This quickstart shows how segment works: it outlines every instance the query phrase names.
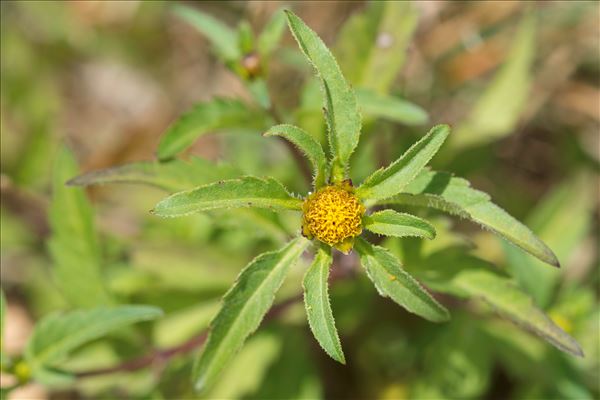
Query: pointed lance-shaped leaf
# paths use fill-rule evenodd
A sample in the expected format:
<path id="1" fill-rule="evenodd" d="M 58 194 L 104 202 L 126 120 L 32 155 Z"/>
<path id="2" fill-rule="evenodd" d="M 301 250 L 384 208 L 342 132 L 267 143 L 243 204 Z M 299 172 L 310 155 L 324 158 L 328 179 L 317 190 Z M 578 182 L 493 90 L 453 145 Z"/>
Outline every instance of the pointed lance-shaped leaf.
<path id="1" fill-rule="evenodd" d="M 188 161 L 177 159 L 161 162 L 142 161 L 90 172 L 76 177 L 68 181 L 66 185 L 77 186 L 87 186 L 100 184 L 121 183 L 150 185 L 171 192 L 181 191 L 220 180 L 231 179 L 241 175 L 236 169 L 226 164 L 215 164 L 197 157 L 193 157 Z"/>
<path id="2" fill-rule="evenodd" d="M 427 164 L 437 152 L 449 134 L 450 130 L 449 126 L 445 125 L 437 125 L 430 130 L 426 136 L 425 136 L 406 151 L 400 158 L 385 168 L 377 171 L 367 178 L 357 190 L 357 195 L 364 199 L 369 199 L 378 200 L 391 197 L 401 192 L 403 188 L 411 182 Z"/>
<path id="3" fill-rule="evenodd" d="M 442 322 L 449 319 L 449 314 L 447 310 L 429 295 L 423 287 L 403 269 L 398 259 L 383 247 L 372 245 L 360 237 L 356 240 L 356 248 L 360 256 L 361 263 L 380 294 L 385 297 L 389 297 L 408 311 L 434 322 Z"/>
<path id="4" fill-rule="evenodd" d="M 325 184 L 326 178 L 327 161 L 322 147 L 312 136 L 302 129 L 292 125 L 282 124 L 270 128 L 263 136 L 279 136 L 284 138 L 291 142 L 305 154 L 313 166 L 314 174 L 314 184 L 317 189 Z"/>
<path id="5" fill-rule="evenodd" d="M 251 207 L 274 209 L 282 209 L 301 210 L 302 201 L 292 196 L 281 183 L 272 178 L 262 179 L 248 176 L 236 179 L 221 181 L 186 191 L 176 193 L 164 199 L 157 204 L 152 212 L 161 217 L 175 217 L 187 215 L 203 211 L 220 208 Z"/>
<path id="6" fill-rule="evenodd" d="M 216 164 L 200 158 L 194 157 L 187 161 L 178 159 L 162 162 L 136 162 L 106 169 L 86 173 L 70 180 L 66 184 L 74 186 L 85 186 L 99 184 L 124 183 L 147 185 L 159 188 L 171 193 L 187 190 L 201 185 L 205 185 L 216 181 L 235 178 L 241 174 L 238 170 L 228 164 Z M 288 231 L 281 222 L 278 215 L 267 210 L 254 208 L 236 210 L 235 216 L 249 221 L 274 239 L 281 239 L 287 237 Z"/>
<path id="7" fill-rule="evenodd" d="M 583 356 L 582 349 L 576 341 L 553 322 L 533 301 L 531 296 L 522 291 L 513 280 L 497 271 L 494 271 L 494 267 L 485 261 L 471 255 L 465 254 L 463 249 L 451 248 L 433 253 L 419 265 L 415 265 L 411 271 L 429 286 L 437 291 L 463 297 L 480 299 L 486 302 L 497 312 L 503 316 L 508 318 L 524 329 L 533 332 L 561 350 L 577 356 Z"/>
<path id="8" fill-rule="evenodd" d="M 274 297 L 291 267 L 306 248 L 310 242 L 303 238 L 296 238 L 279 251 L 264 253 L 256 258 L 241 272 L 234 285 L 224 296 L 222 308 L 211 324 L 211 330 L 205 346 L 194 369 L 194 382 L 197 390 L 205 390 L 213 385 L 219 374 L 241 347 L 248 336 L 257 329 L 261 321 L 273 303 Z"/>
<path id="9" fill-rule="evenodd" d="M 335 59 L 327 47 L 314 31 L 309 28 L 303 21 L 290 11 L 286 11 L 289 27 L 300 48 L 315 68 L 322 84 L 325 106 L 325 115 L 329 130 L 329 141 L 332 151 L 333 160 L 332 171 L 335 180 L 341 180 L 346 170 L 350 156 L 358 144 L 361 126 L 361 121 L 354 92 L 344 78 L 340 69 Z"/>
<path id="10" fill-rule="evenodd" d="M 541 260 L 551 265 L 558 267 L 559 263 L 555 255 L 532 231 L 490 200 L 490 196 L 485 193 L 472 188 L 467 180 L 455 177 L 448 173 L 429 171 L 423 171 L 412 183 L 405 188 L 404 192 L 390 199 L 379 202 L 377 204 L 396 204 L 420 206 L 438 209 L 474 221 L 487 228 Z"/>
<path id="11" fill-rule="evenodd" d="M 328 291 L 328 280 L 330 268 L 332 261 L 331 249 L 324 246 L 320 246 L 312 264 L 306 272 L 303 283 L 304 291 L 304 299 L 307 316 L 312 333 L 326 353 L 335 360 L 345 365 L 345 359 L 336 327 L 330 303 Z"/>
<path id="12" fill-rule="evenodd" d="M 436 232 L 434 227 L 428 222 L 422 219 L 412 215 L 404 213 L 400 213 L 393 210 L 383 210 L 364 217 L 363 222 L 366 229 L 372 232 L 382 235 L 400 237 L 420 237 L 430 239 L 435 238 Z"/>

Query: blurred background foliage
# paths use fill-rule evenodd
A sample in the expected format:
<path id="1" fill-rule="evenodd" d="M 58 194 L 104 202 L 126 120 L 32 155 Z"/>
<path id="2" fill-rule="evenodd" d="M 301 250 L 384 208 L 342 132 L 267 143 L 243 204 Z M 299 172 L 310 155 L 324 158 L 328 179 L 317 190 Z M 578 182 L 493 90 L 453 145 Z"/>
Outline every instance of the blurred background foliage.
<path id="1" fill-rule="evenodd" d="M 451 252 L 458 246 L 510 273 L 521 288 L 583 347 L 586 357 L 579 360 L 520 330 L 478 301 L 441 296 L 454 317 L 448 324 L 432 324 L 407 313 L 376 294 L 361 273 L 333 284 L 330 294 L 349 365 L 337 365 L 321 351 L 308 330 L 300 302 L 260 327 L 207 398 L 404 398 L 591 399 L 600 396 L 598 215 L 600 144 L 600 53 L 599 8 L 597 2 L 322 2 L 236 1 L 187 3 L 244 32 L 261 32 L 281 7 L 292 7 L 333 49 L 348 80 L 355 86 L 363 111 L 363 140 L 353 159 L 352 178 L 359 183 L 370 171 L 395 159 L 434 123 L 449 123 L 455 130 L 432 166 L 465 177 L 538 234 L 557 254 L 563 268 L 555 271 L 492 235 L 466 223 L 436 216 L 437 239 L 427 244 L 415 239 L 388 239 L 384 242 L 414 271 L 428 266 L 464 260 Z M 275 247 L 300 226 L 294 216 L 276 218 L 267 213 L 221 211 L 162 221 L 147 213 L 164 193 L 148 186 L 110 185 L 85 190 L 64 187 L 64 182 L 80 173 L 141 160 L 153 160 L 160 136 L 175 118 L 198 102 L 218 97 L 235 98 L 273 108 L 322 140 L 325 129 L 318 86 L 287 30 L 275 48 L 262 63 L 266 86 L 258 88 L 210 44 L 222 36 L 208 38 L 173 12 L 173 2 L 5 1 L 1 3 L 1 279 L 7 299 L 2 354 L 18 357 L 36 321 L 51 311 L 107 302 L 152 304 L 166 311 L 162 319 L 118 332 L 77 350 L 63 367 L 73 372 L 110 366 L 155 349 L 174 347 L 200 334 L 217 310 L 220 298 L 241 268 L 258 253 Z M 206 182 L 246 173 L 274 176 L 301 194 L 309 188 L 287 147 L 248 128 L 242 132 L 227 129 L 199 138 L 186 154 Z M 193 398 L 189 379 L 194 350 L 136 371 L 78 379 L 75 383 L 53 387 L 30 384 L 10 393 L 9 398 Z M 296 296 L 303 268 L 297 265 L 281 292 L 281 299 Z M 3 388 L 15 377 L 3 376 Z"/>

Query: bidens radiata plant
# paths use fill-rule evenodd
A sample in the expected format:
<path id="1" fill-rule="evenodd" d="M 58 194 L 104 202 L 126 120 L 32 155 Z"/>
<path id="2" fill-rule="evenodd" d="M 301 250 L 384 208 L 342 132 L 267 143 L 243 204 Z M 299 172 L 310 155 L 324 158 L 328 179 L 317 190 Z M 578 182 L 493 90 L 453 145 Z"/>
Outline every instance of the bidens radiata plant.
<path id="1" fill-rule="evenodd" d="M 421 218 L 386 207 L 407 206 L 421 206 L 434 208 L 471 220 L 491 230 L 546 263 L 558 267 L 558 262 L 552 251 L 527 228 L 490 201 L 489 195 L 471 188 L 468 182 L 446 173 L 429 170 L 426 166 L 450 134 L 450 128 L 445 125 L 435 126 L 396 161 L 373 173 L 356 187 L 348 177 L 350 157 L 360 141 L 361 119 L 354 91 L 344 78 L 336 61 L 321 39 L 294 14 L 286 11 L 288 25 L 301 50 L 315 69 L 321 84 L 328 133 L 329 157 L 311 134 L 294 125 L 280 124 L 267 130 L 264 136 L 279 136 L 290 142 L 303 152 L 313 166 L 313 189 L 303 199 L 293 195 L 275 179 L 246 176 L 238 179 L 227 179 L 173 194 L 157 204 L 153 211 L 159 217 L 177 217 L 217 208 L 254 207 L 275 210 L 293 210 L 302 213 L 302 226 L 298 227 L 298 236 L 279 250 L 259 255 L 241 272 L 232 288 L 225 294 L 221 309 L 213 320 L 207 342 L 195 366 L 194 377 L 196 389 L 202 390 L 212 385 L 221 371 L 241 347 L 248 336 L 255 331 L 273 303 L 275 294 L 283 282 L 289 269 L 312 243 L 316 254 L 304 278 L 304 298 L 309 325 L 316 339 L 328 355 L 341 363 L 345 363 L 328 296 L 328 283 L 333 247 L 347 254 L 355 248 L 364 268 L 380 294 L 388 297 L 409 311 L 434 322 L 447 321 L 449 314 L 401 265 L 399 260 L 387 249 L 371 243 L 360 235 L 366 230 L 379 235 L 433 239 L 436 233 L 433 226 Z M 514 319 L 527 325 L 533 318 L 532 330 L 564 351 L 581 356 L 578 344 L 542 314 L 536 311 L 514 312 Z M 474 274 L 467 278 L 454 280 L 448 291 L 456 294 L 475 293 L 486 288 L 477 285 L 487 283 L 485 276 Z M 516 296 L 513 301 L 527 303 L 522 297 Z M 506 304 L 497 305 L 502 312 Z"/>

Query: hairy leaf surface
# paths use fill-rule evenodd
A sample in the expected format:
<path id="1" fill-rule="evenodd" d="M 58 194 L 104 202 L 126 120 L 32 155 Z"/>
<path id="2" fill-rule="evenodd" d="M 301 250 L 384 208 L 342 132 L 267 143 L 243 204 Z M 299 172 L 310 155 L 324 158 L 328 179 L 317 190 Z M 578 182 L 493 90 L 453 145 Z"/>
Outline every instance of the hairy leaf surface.
<path id="1" fill-rule="evenodd" d="M 367 178 L 357 190 L 357 194 L 360 198 L 377 200 L 391 197 L 401 192 L 404 187 L 412 181 L 427 164 L 439 149 L 449 134 L 450 128 L 446 125 L 437 125 L 430 130 L 426 136 L 425 136 L 410 148 L 397 160 L 385 168 L 377 171 Z"/>
<path id="2" fill-rule="evenodd" d="M 302 129 L 292 125 L 282 124 L 270 128 L 263 136 L 279 136 L 284 138 L 291 142 L 301 150 L 307 157 L 313 165 L 314 175 L 314 185 L 318 188 L 324 185 L 326 178 L 327 161 L 321 145 L 310 135 Z"/>
<path id="3" fill-rule="evenodd" d="M 345 358 L 342 350 L 333 315 L 331 308 L 328 290 L 328 279 L 331 264 L 333 260 L 330 249 L 321 246 L 318 250 L 312 264 L 306 272 L 303 283 L 304 291 L 304 301 L 309 324 L 314 336 L 328 355 L 340 363 L 345 364 Z"/>
<path id="4" fill-rule="evenodd" d="M 379 203 L 413 205 L 434 208 L 472 220 L 500 235 L 509 241 L 548 264 L 559 266 L 559 262 L 553 252 L 528 228 L 492 202 L 486 193 L 471 188 L 469 182 L 463 179 L 454 177 L 450 173 L 427 171 L 423 171 L 420 176 L 404 189 L 404 193 Z"/>
<path id="5" fill-rule="evenodd" d="M 321 81 L 325 103 L 325 115 L 329 130 L 329 140 L 334 160 L 334 169 L 345 171 L 350 157 L 358 143 L 361 129 L 361 121 L 354 92 L 344 78 L 338 65 L 332 54 L 317 34 L 292 12 L 286 11 L 290 28 L 302 51 L 314 66 Z"/>
<path id="6" fill-rule="evenodd" d="M 389 297 L 408 311 L 434 322 L 440 322 L 448 320 L 450 316 L 447 310 L 429 295 L 423 287 L 403 269 L 398 259 L 383 247 L 372 245 L 361 238 L 357 239 L 356 248 L 360 256 L 361 263 L 366 270 L 370 279 L 372 280 L 380 294 L 385 297 Z"/>
<path id="7" fill-rule="evenodd" d="M 206 344 L 199 358 L 194 370 L 194 382 L 197 390 L 204 390 L 212 386 L 222 370 L 241 347 L 248 336 L 257 329 L 261 321 L 273 303 L 275 294 L 281 285 L 288 271 L 308 245 L 309 241 L 303 238 L 297 238 L 278 251 L 264 253 L 256 258 L 241 272 L 234 285 L 225 295 L 223 301 L 223 306 L 211 324 L 211 330 Z"/>
<path id="8" fill-rule="evenodd" d="M 203 186 L 190 190 L 176 193 L 159 202 L 152 212 L 161 217 L 173 217 L 182 216 L 202 211 L 220 208 L 245 207 L 253 207 L 275 209 L 284 209 L 301 210 L 302 200 L 293 197 L 279 182 L 272 178 L 262 179 L 248 176 L 238 179 L 226 180 Z"/>
<path id="9" fill-rule="evenodd" d="M 411 236 L 420 237 L 431 239 L 435 238 L 436 233 L 434 227 L 428 222 L 422 219 L 412 215 L 404 213 L 400 213 L 393 210 L 383 210 L 372 214 L 364 218 L 365 228 L 372 232 L 379 234 L 388 236 L 405 237 Z"/>

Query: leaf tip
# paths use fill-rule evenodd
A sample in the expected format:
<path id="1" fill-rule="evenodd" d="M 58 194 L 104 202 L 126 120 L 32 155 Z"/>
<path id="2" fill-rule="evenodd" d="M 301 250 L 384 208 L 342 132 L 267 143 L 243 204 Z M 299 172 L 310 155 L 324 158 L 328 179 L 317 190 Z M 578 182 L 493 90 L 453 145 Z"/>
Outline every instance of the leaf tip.
<path id="1" fill-rule="evenodd" d="M 580 358 L 585 358 L 585 355 L 582 349 L 576 341 L 575 343 L 575 347 L 573 350 L 573 355 Z"/>
<path id="2" fill-rule="evenodd" d="M 548 264 L 558 269 L 562 268 L 561 267 L 561 265 L 558 259 L 555 254 L 551 251 L 550 250 L 550 255 L 548 260 Z"/>
<path id="3" fill-rule="evenodd" d="M 85 186 L 81 179 L 81 176 L 77 176 L 68 180 L 64 183 L 66 187 L 67 186 L 71 186 L 69 187 L 76 186 Z"/>

